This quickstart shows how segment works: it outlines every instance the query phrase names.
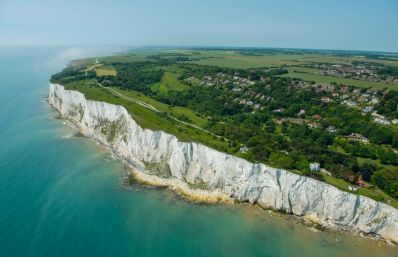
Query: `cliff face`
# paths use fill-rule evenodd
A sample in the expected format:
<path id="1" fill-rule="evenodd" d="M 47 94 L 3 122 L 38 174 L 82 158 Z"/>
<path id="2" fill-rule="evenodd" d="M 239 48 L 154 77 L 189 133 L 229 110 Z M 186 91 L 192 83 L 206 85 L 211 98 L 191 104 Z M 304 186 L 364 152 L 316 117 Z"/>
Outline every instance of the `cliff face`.
<path id="1" fill-rule="evenodd" d="M 262 164 L 253 164 L 243 159 L 219 152 L 201 144 L 190 142 L 180 142 L 175 136 L 159 131 L 153 131 L 141 128 L 131 117 L 124 107 L 85 99 L 84 95 L 76 91 L 64 90 L 63 86 L 55 84 L 50 84 L 49 93 L 49 103 L 60 112 L 63 117 L 74 122 L 85 136 L 91 137 L 110 147 L 116 154 L 132 163 L 142 172 L 167 178 L 180 180 L 187 183 L 206 185 L 210 191 L 221 193 L 238 200 L 257 204 L 263 207 L 283 211 L 297 215 L 310 217 L 325 226 L 377 234 L 389 240 L 398 242 L 398 210 L 386 204 L 377 202 L 368 198 L 341 191 L 332 186 L 316 180 L 298 175 L 284 170 L 272 168 Z"/>

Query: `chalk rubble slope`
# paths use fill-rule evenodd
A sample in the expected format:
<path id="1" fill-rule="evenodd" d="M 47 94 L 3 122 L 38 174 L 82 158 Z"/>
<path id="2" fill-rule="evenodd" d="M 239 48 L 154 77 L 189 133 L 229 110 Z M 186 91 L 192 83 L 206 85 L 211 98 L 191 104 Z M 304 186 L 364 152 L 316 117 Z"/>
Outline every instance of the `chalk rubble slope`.
<path id="1" fill-rule="evenodd" d="M 155 166 L 157 173 L 161 172 L 172 179 L 192 184 L 199 183 L 207 185 L 209 190 L 238 200 L 257 204 L 263 207 L 286 212 L 296 215 L 308 217 L 324 226 L 379 235 L 388 240 L 398 242 L 398 210 L 386 204 L 378 202 L 363 196 L 358 196 L 338 189 L 328 184 L 281 169 L 277 169 L 261 164 L 255 164 L 234 156 L 219 152 L 201 144 L 193 142 L 181 142 L 174 136 L 161 131 L 154 131 L 142 128 L 137 124 L 124 107 L 96 101 L 86 100 L 82 93 L 70 90 L 65 90 L 63 86 L 50 83 L 49 92 L 49 103 L 65 118 L 73 122 L 85 136 L 91 137 L 109 147 L 120 157 L 129 161 L 142 172 L 149 174 Z"/>

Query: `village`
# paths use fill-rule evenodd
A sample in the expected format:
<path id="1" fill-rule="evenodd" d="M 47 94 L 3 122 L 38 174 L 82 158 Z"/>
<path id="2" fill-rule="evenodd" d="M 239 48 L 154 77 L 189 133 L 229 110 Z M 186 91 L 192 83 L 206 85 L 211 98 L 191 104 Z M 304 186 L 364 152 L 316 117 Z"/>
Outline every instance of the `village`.
<path id="1" fill-rule="evenodd" d="M 386 92 L 372 88 L 364 89 L 326 83 L 320 84 L 299 80 L 293 80 L 289 86 L 294 90 L 308 90 L 313 89 L 319 97 L 320 103 L 325 104 L 336 103 L 361 111 L 362 115 L 368 115 L 373 122 L 382 125 L 389 125 L 398 126 L 398 119 L 390 119 L 376 112 L 376 108 L 383 96 Z M 241 77 L 238 72 L 232 75 L 219 72 L 212 76 L 206 75 L 201 78 L 191 77 L 187 78 L 186 82 L 207 87 L 213 87 L 226 88 L 229 92 L 235 96 L 234 102 L 244 106 L 253 113 L 263 110 L 266 104 L 273 101 L 272 97 L 256 91 L 255 83 L 264 83 L 266 89 L 271 87 L 269 76 L 260 76 L 258 81 L 253 81 L 246 77 Z M 308 116 L 305 109 L 301 109 L 294 117 L 284 117 L 284 115 L 275 119 L 278 124 L 285 122 L 293 124 L 306 124 L 310 129 L 321 128 L 321 123 L 322 117 L 318 114 Z M 355 141 L 363 143 L 367 143 L 369 139 L 359 134 L 353 134 L 346 137 L 351 141 Z M 284 114 L 285 108 L 281 107 L 270 110 L 274 113 Z M 338 128 L 330 126 L 325 129 L 330 133 L 336 133 Z"/>
<path id="2" fill-rule="evenodd" d="M 398 84 L 398 77 L 390 74 L 387 75 L 382 72 L 382 67 L 378 66 L 371 65 L 355 64 L 350 65 L 342 64 L 317 64 L 309 66 L 320 70 L 315 72 L 315 74 L 325 75 L 329 76 L 345 78 L 350 78 L 358 80 L 376 82 L 393 83 Z"/>

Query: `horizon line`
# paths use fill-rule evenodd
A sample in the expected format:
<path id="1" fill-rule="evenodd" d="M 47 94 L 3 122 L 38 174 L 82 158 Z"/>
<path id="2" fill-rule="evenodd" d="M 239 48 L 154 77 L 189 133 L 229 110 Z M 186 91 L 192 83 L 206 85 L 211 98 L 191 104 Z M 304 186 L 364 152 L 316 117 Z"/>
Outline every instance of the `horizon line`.
<path id="1" fill-rule="evenodd" d="M 121 47 L 142 49 L 145 48 L 160 48 L 187 49 L 205 49 L 224 50 L 228 49 L 232 50 L 241 48 L 242 49 L 264 49 L 287 50 L 293 50 L 316 51 L 323 51 L 346 52 L 378 53 L 391 54 L 398 54 L 398 51 L 384 50 L 367 50 L 335 48 L 329 48 L 295 47 L 266 46 L 245 46 L 212 45 L 193 45 L 189 46 L 167 45 L 161 45 L 151 44 L 145 45 L 123 44 L 12 44 L 14 45 L 6 44 L 0 44 L 0 48 L 10 48 L 14 47 L 17 48 L 40 47 Z"/>

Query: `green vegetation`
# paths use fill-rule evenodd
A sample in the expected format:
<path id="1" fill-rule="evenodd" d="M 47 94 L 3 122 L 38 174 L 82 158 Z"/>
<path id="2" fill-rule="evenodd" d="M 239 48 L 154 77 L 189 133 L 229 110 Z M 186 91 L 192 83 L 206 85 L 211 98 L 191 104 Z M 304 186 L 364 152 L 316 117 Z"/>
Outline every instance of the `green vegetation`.
<path id="1" fill-rule="evenodd" d="M 164 75 L 162 77 L 160 82 L 153 84 L 151 88 L 152 90 L 161 94 L 167 95 L 169 92 L 174 90 L 179 91 L 183 91 L 187 89 L 188 87 L 184 84 L 179 81 L 178 78 L 181 75 L 174 71 L 165 71 Z"/>
<path id="2" fill-rule="evenodd" d="M 101 58 L 80 61 L 52 77 L 52 81 L 61 83 L 68 89 L 77 90 L 85 94 L 88 99 L 103 101 L 124 106 L 140 126 L 154 130 L 161 130 L 174 135 L 183 141 L 195 141 L 254 162 L 262 162 L 321 180 L 347 191 L 349 185 L 361 186 L 355 193 L 365 195 L 377 200 L 387 202 L 395 206 L 398 198 L 398 126 L 393 123 L 398 117 L 398 91 L 384 89 L 395 89 L 394 80 L 395 68 L 385 67 L 393 60 L 377 59 L 373 56 L 343 53 L 289 52 L 250 50 L 210 50 L 196 49 L 192 50 L 144 53 Z M 362 78 L 376 77 L 387 83 L 315 74 L 320 71 L 325 72 L 331 70 L 333 74 L 352 73 L 355 77 L 360 69 Z M 309 171 L 310 163 L 318 163 L 327 172 Z M 111 140 L 115 135 L 111 125 L 104 132 Z M 291 78 L 292 74 L 310 76 L 299 79 Z"/>

